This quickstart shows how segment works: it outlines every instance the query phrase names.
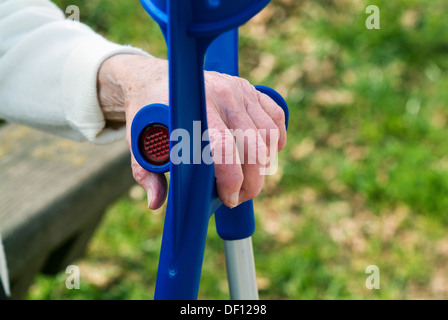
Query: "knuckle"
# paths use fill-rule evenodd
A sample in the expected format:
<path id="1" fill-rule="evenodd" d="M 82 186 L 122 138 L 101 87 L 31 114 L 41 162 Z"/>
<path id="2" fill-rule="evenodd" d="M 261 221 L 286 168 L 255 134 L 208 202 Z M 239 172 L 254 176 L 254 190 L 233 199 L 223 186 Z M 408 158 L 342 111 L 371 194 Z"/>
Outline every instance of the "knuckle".
<path id="1" fill-rule="evenodd" d="M 223 97 L 227 97 L 231 96 L 233 91 L 231 87 L 224 78 L 219 77 L 212 82 L 212 88 L 215 94 L 216 95 L 222 98 Z"/>
<path id="2" fill-rule="evenodd" d="M 250 172 L 244 176 L 244 181 L 242 187 L 244 191 L 245 196 L 249 198 L 250 199 L 252 199 L 258 196 L 262 189 L 264 181 L 264 176 L 259 173 L 259 171 L 258 166 L 255 166 L 256 170 L 250 170 Z"/>
<path id="3" fill-rule="evenodd" d="M 147 174 L 147 171 L 142 168 L 138 163 L 132 163 L 131 166 L 133 177 L 136 182 L 140 184 L 143 182 Z"/>
<path id="4" fill-rule="evenodd" d="M 247 79 L 243 78 L 235 78 L 238 79 L 240 85 L 243 89 L 248 90 L 256 94 L 256 90 L 255 89 Z"/>
<path id="5" fill-rule="evenodd" d="M 242 170 L 234 170 L 237 171 L 233 173 L 228 175 L 227 180 L 229 187 L 234 188 L 238 188 L 242 185 L 244 178 L 243 173 L 240 171 Z"/>
<path id="6" fill-rule="evenodd" d="M 285 114 L 282 108 L 278 106 L 277 106 L 272 113 L 271 117 L 274 122 L 278 125 L 281 125 L 285 124 Z"/>
<path id="7" fill-rule="evenodd" d="M 242 171 L 238 170 L 237 166 L 231 165 L 222 164 L 217 166 L 222 168 L 224 170 L 216 170 L 217 183 L 221 189 L 228 190 L 235 190 L 240 188 L 243 183 L 244 177 Z"/>
<path id="8" fill-rule="evenodd" d="M 245 193 L 246 195 L 249 199 L 253 199 L 257 197 L 260 193 L 262 188 L 262 183 L 250 187 L 250 188 L 245 189 Z"/>

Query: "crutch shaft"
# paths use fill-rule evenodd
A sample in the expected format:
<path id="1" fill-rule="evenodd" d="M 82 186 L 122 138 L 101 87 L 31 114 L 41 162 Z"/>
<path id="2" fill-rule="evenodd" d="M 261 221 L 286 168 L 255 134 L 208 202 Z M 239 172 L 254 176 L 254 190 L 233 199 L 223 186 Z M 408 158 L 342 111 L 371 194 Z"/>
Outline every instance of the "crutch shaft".
<path id="1" fill-rule="evenodd" d="M 258 300 L 258 293 L 252 243 L 251 237 L 239 240 L 224 240 L 225 257 L 230 296 L 231 300 Z"/>

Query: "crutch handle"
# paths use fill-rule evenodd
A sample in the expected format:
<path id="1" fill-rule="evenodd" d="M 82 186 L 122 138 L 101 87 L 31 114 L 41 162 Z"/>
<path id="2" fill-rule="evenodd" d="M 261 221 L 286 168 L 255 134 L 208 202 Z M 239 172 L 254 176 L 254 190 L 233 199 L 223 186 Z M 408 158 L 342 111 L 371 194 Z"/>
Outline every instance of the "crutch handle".
<path id="1" fill-rule="evenodd" d="M 141 108 L 134 118 L 131 127 L 131 146 L 134 157 L 140 165 L 147 171 L 155 173 L 163 173 L 169 171 L 170 164 L 169 159 L 169 106 L 162 104 L 152 104 Z M 151 128 L 160 128 L 159 131 L 153 134 L 147 134 Z"/>
<path id="2" fill-rule="evenodd" d="M 169 150 L 169 106 L 162 104 L 152 104 L 142 108 L 135 116 L 131 128 L 131 145 L 133 154 L 138 163 L 146 170 L 155 173 L 164 173 L 170 171 Z M 288 126 L 289 112 L 286 102 L 280 94 L 273 89 L 269 87 L 261 85 L 254 85 L 257 90 L 267 95 L 279 105 L 283 110 L 285 114 L 286 129 Z M 151 135 L 147 132 L 152 128 L 159 128 L 158 132 Z"/>

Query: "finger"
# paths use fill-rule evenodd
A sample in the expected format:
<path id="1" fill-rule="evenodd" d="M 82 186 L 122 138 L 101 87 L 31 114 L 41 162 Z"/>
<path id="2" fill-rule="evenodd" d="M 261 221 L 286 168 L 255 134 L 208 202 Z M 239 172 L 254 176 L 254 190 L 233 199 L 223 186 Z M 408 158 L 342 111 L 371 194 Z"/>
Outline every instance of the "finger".
<path id="1" fill-rule="evenodd" d="M 244 178 L 241 188 L 239 198 L 239 202 L 241 203 L 254 198 L 260 193 L 264 180 L 264 176 L 260 174 L 261 170 L 266 162 L 266 158 L 267 154 L 266 145 L 259 133 L 257 128 L 252 119 L 244 108 L 242 108 L 233 112 L 228 112 L 226 124 L 228 128 L 238 128 L 233 130 L 233 134 L 242 165 L 241 165 Z"/>
<path id="2" fill-rule="evenodd" d="M 287 136 L 286 132 L 285 115 L 283 109 L 268 96 L 265 94 L 257 91 L 258 100 L 261 106 L 266 113 L 274 122 L 277 126 L 279 130 L 278 150 L 282 150 L 286 146 Z"/>
<path id="3" fill-rule="evenodd" d="M 240 203 L 239 199 L 239 195 L 244 178 L 242 169 L 240 164 L 238 152 L 235 145 L 233 136 L 216 111 L 208 112 L 209 136 L 213 159 L 214 163 L 216 183 L 217 192 L 219 197 L 225 205 L 231 208 L 235 207 Z"/>
<path id="4" fill-rule="evenodd" d="M 143 187 L 147 194 L 148 204 L 148 208 L 154 210 L 160 208 L 164 202 L 166 198 L 167 194 L 167 183 L 166 178 L 164 174 L 158 174 L 149 172 L 142 168 L 135 159 L 133 155 L 131 157 L 131 167 L 133 176 L 136 182 Z"/>

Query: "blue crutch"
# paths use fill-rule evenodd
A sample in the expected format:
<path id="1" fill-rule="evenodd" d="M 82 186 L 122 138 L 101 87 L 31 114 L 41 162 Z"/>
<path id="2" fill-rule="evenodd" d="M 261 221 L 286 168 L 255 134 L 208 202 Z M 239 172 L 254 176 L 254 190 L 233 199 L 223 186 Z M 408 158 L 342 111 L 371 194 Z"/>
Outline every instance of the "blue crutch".
<path id="1" fill-rule="evenodd" d="M 134 118 L 131 130 L 131 143 L 134 156 L 142 167 L 149 171 L 159 173 L 170 171 L 170 185 L 154 299 L 197 299 L 208 225 L 211 214 L 215 214 L 217 232 L 224 241 L 230 293 L 232 299 L 258 299 L 251 239 L 255 226 L 252 200 L 248 201 L 233 209 L 225 207 L 217 196 L 215 186 L 214 165 L 203 161 L 203 151 L 209 151 L 208 139 L 187 143 L 177 129 L 187 133 L 189 137 L 207 137 L 207 125 L 204 80 L 204 68 L 234 75 L 238 74 L 237 28 L 246 22 L 267 5 L 270 0 L 241 0 L 235 1 L 205 0 L 141 0 L 142 5 L 161 28 L 168 46 L 169 74 L 169 107 L 162 104 L 152 104 L 141 109 Z M 287 119 L 288 113 L 286 103 L 278 93 L 268 87 L 259 86 L 255 87 L 269 96 L 283 108 Z M 178 153 L 175 158 L 169 156 L 175 149 Z"/>

